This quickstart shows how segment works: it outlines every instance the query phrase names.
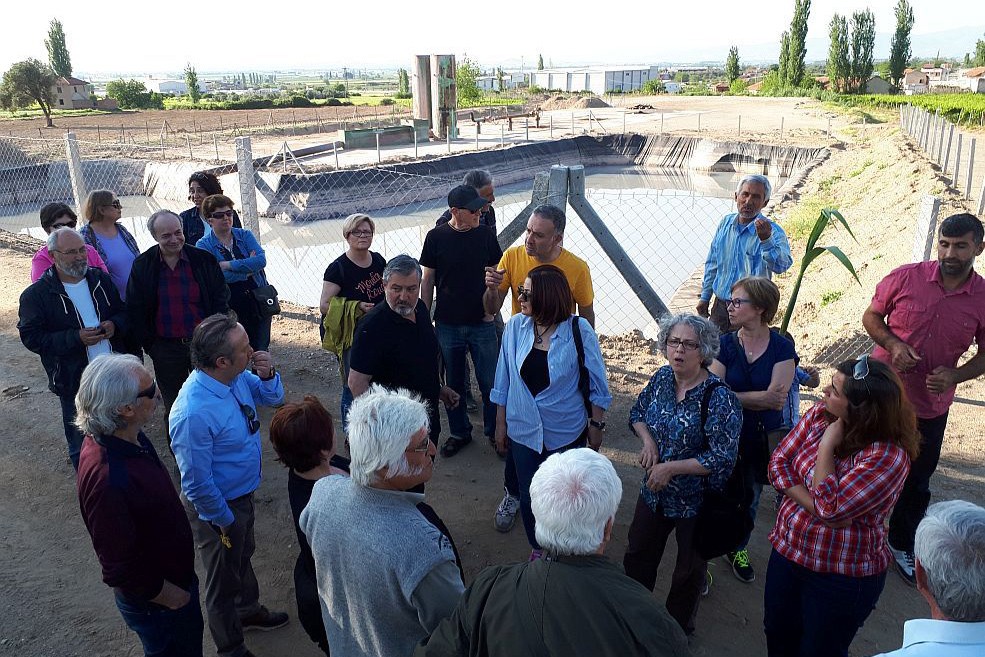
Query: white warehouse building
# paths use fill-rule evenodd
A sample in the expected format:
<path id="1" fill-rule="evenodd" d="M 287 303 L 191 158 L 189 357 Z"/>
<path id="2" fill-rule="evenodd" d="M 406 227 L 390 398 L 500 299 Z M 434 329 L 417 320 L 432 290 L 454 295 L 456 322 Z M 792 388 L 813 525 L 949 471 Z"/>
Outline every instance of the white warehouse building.
<path id="1" fill-rule="evenodd" d="M 530 84 L 544 89 L 571 92 L 589 91 L 599 95 L 614 91 L 627 92 L 637 90 L 646 82 L 652 79 L 659 79 L 657 66 L 639 66 L 637 67 L 593 67 L 559 68 L 539 70 L 530 73 Z"/>

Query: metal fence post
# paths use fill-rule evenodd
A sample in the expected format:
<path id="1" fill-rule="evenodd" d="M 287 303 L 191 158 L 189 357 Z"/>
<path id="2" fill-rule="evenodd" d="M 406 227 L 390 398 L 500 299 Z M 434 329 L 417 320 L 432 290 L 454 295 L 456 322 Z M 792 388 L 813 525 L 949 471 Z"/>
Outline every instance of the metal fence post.
<path id="1" fill-rule="evenodd" d="M 924 195 L 921 200 L 914 237 L 912 256 L 912 262 L 923 262 L 932 258 L 936 241 L 937 219 L 941 204 L 940 199 L 930 195 Z"/>
<path id="2" fill-rule="evenodd" d="M 982 189 L 980 195 L 977 210 L 977 214 L 982 215 L 985 211 L 985 179 L 983 179 Z"/>
<path id="3" fill-rule="evenodd" d="M 952 186 L 957 187 L 960 171 L 961 158 L 963 135 L 959 131 L 958 136 L 955 164 L 952 181 Z"/>
<path id="4" fill-rule="evenodd" d="M 950 155 L 954 136 L 955 124 L 950 124 L 948 131 L 948 135 L 946 143 L 944 158 L 941 168 L 942 173 L 946 173 L 949 163 Z"/>
<path id="5" fill-rule="evenodd" d="M 553 115 L 552 113 L 549 117 L 549 129 L 550 139 L 553 140 Z"/>
<path id="6" fill-rule="evenodd" d="M 380 134 L 379 129 L 376 128 L 375 135 L 377 158 L 378 163 L 382 162 L 380 143 Z"/>
<path id="7" fill-rule="evenodd" d="M 940 131 L 937 142 L 937 155 L 936 159 L 939 165 L 942 161 L 944 146 L 944 136 L 947 126 L 951 124 L 947 120 L 942 120 L 940 128 Z"/>
<path id="8" fill-rule="evenodd" d="M 255 173 L 251 142 L 251 136 L 235 137 L 236 155 L 240 193 L 240 212 L 244 228 L 250 230 L 260 241 L 260 233 L 257 207 Z"/>
<path id="9" fill-rule="evenodd" d="M 416 160 L 418 157 L 418 135 L 417 130 L 415 125 L 413 130 L 414 142 L 414 156 Z"/>
<path id="10" fill-rule="evenodd" d="M 967 181 L 965 193 L 965 198 L 970 200 L 972 192 L 973 172 L 974 168 L 976 144 L 976 138 L 972 137 L 970 142 Z"/>
<path id="11" fill-rule="evenodd" d="M 528 142 L 530 141 L 529 134 L 529 118 L 525 116 L 525 141 Z"/>
<path id="12" fill-rule="evenodd" d="M 783 139 L 784 125 L 784 121 L 785 117 L 781 116 L 781 121 L 779 139 L 781 140 Z"/>
<path id="13" fill-rule="evenodd" d="M 66 146 L 66 158 L 69 171 L 70 180 L 76 207 L 81 209 L 87 196 L 87 192 L 83 172 L 82 163 L 75 134 L 72 131 L 65 134 Z"/>

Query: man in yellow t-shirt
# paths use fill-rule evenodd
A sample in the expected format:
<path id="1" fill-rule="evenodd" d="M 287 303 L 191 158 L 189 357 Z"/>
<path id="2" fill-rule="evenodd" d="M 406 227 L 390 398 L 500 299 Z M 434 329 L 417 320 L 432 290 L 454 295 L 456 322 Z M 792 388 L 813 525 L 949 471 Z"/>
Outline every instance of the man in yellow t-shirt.
<path id="1" fill-rule="evenodd" d="M 508 292 L 512 294 L 512 315 L 521 312 L 516 288 L 523 285 L 531 269 L 541 265 L 550 264 L 562 270 L 571 288 L 577 308 L 571 308 L 594 327 L 595 317 L 593 307 L 594 295 L 590 271 L 585 261 L 563 249 L 562 244 L 566 220 L 564 212 L 556 206 L 545 204 L 537 207 L 528 219 L 524 244 L 506 250 L 496 268 L 486 267 L 485 281 L 486 289 L 483 298 L 485 313 L 498 314 Z M 514 526 L 519 504 L 519 485 L 511 450 L 508 442 L 505 457 L 504 480 L 505 494 L 496 511 L 494 525 L 499 532 L 508 532 Z"/>
<path id="2" fill-rule="evenodd" d="M 555 206 L 546 204 L 536 207 L 527 223 L 525 244 L 506 250 L 496 268 L 486 267 L 486 290 L 483 301 L 486 312 L 493 315 L 499 312 L 507 294 L 512 293 L 512 315 L 521 312 L 516 288 L 522 286 L 530 270 L 540 265 L 551 264 L 562 270 L 571 288 L 577 307 L 571 309 L 594 326 L 595 318 L 593 307 L 594 295 L 590 271 L 586 262 L 562 248 L 562 242 L 566 219 L 563 211 Z"/>

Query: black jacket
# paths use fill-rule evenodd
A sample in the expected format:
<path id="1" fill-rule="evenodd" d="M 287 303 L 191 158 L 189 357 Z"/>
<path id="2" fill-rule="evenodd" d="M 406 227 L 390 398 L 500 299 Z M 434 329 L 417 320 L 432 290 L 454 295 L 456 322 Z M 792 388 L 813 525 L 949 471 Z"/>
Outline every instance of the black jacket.
<path id="1" fill-rule="evenodd" d="M 18 328 L 21 340 L 28 349 L 40 355 L 49 380 L 49 389 L 57 395 L 74 394 L 78 391 L 81 375 L 88 363 L 87 351 L 78 332 L 85 327 L 76 308 L 68 295 L 53 266 L 23 292 L 20 298 Z M 116 327 L 111 343 L 114 351 L 122 352 L 128 325 L 124 304 L 109 275 L 97 268 L 89 268 L 86 278 L 99 321 L 112 321 Z"/>
<path id="2" fill-rule="evenodd" d="M 199 208 L 194 206 L 178 214 L 181 221 L 183 233 L 185 237 L 186 244 L 193 246 L 204 236 L 205 231 Z M 233 222 L 233 226 L 237 228 L 242 228 L 241 219 L 234 209 Z"/>
<path id="3" fill-rule="evenodd" d="M 127 286 L 127 311 L 133 331 L 143 347 L 147 352 L 155 339 L 160 263 L 160 247 L 156 244 L 134 259 Z M 229 313 L 229 291 L 216 258 L 209 252 L 186 244 L 183 249 L 189 259 L 195 280 L 199 287 L 205 317 L 218 313 Z"/>

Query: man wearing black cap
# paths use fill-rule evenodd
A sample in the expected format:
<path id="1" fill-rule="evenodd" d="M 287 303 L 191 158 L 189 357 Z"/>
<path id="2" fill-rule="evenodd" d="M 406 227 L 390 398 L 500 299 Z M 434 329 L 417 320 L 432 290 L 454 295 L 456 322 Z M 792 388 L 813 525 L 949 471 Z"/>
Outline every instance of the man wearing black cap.
<path id="1" fill-rule="evenodd" d="M 497 338 L 493 315 L 487 314 L 483 307 L 482 299 L 485 289 L 485 267 L 497 265 L 502 255 L 495 231 L 488 226 L 479 225 L 479 216 L 487 201 L 472 186 L 460 185 L 451 190 L 447 198 L 452 220 L 427 232 L 420 260 L 423 270 L 421 297 L 430 311 L 436 295 L 435 328 L 445 365 L 448 385 L 459 395 L 464 395 L 466 386 L 466 354 L 471 355 L 483 400 L 483 422 L 485 436 L 493 436 L 495 432 L 495 407 L 489 400 L 497 359 Z M 447 410 L 450 436 L 441 448 L 442 456 L 451 457 L 471 441 L 472 426 L 463 403 Z"/>

